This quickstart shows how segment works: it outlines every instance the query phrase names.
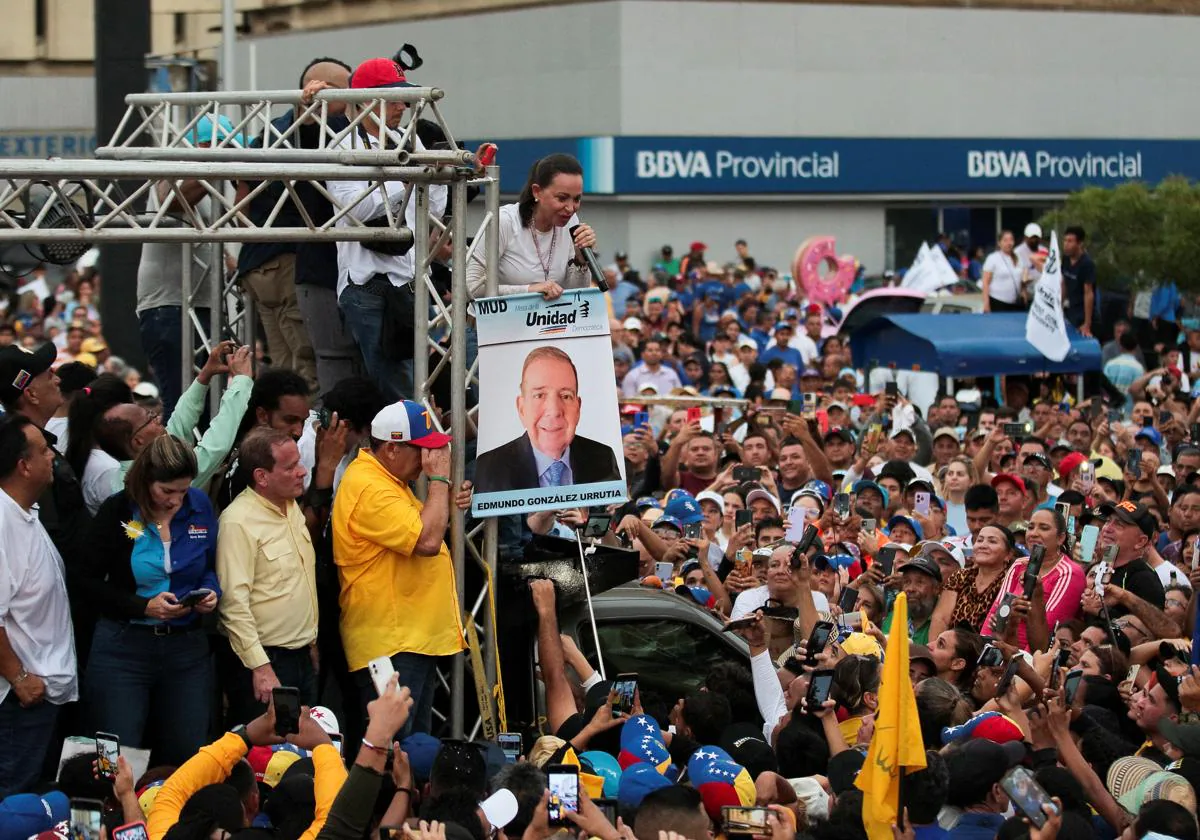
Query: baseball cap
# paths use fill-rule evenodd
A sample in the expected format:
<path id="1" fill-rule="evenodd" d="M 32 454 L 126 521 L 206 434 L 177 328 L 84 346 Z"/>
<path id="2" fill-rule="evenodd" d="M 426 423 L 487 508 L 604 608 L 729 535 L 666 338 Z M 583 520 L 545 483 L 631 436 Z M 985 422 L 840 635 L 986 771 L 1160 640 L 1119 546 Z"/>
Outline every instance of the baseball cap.
<path id="1" fill-rule="evenodd" d="M 958 442 L 958 435 L 956 431 L 953 427 L 939 427 L 934 433 L 931 440 L 936 440 L 942 437 L 949 437 Z"/>
<path id="2" fill-rule="evenodd" d="M 636 330 L 640 331 L 643 327 L 642 321 L 635 317 L 628 317 L 623 323 L 623 327 L 627 330 Z"/>
<path id="3" fill-rule="evenodd" d="M 852 492 L 857 495 L 866 490 L 873 490 L 881 495 L 885 509 L 889 503 L 889 496 L 887 490 L 877 483 L 873 481 L 865 480 L 860 480 L 853 485 Z"/>
<path id="4" fill-rule="evenodd" d="M 845 653 L 852 655 L 874 656 L 882 659 L 882 648 L 872 636 L 859 632 L 853 632 L 840 644 Z"/>
<path id="5" fill-rule="evenodd" d="M 102 338 L 94 337 L 89 337 L 84 340 L 81 345 L 81 351 L 94 354 L 102 352 L 108 349 L 107 345 Z"/>
<path id="6" fill-rule="evenodd" d="M 743 335 L 738 341 L 736 346 L 740 348 L 744 347 L 754 349 L 758 348 L 757 342 L 750 338 Z"/>
<path id="7" fill-rule="evenodd" d="M 833 427 L 826 432 L 823 439 L 827 442 L 832 439 L 839 438 L 847 443 L 855 443 L 854 435 L 851 429 L 844 427 Z"/>
<path id="8" fill-rule="evenodd" d="M 909 646 L 909 658 L 914 661 L 919 660 L 923 660 L 936 665 L 931 651 L 928 646 L 914 643 Z"/>
<path id="9" fill-rule="evenodd" d="M 350 88 L 355 89 L 409 87 L 416 86 L 406 80 L 405 72 L 394 60 L 387 58 L 373 58 L 364 61 L 353 71 L 350 81 Z"/>
<path id="10" fill-rule="evenodd" d="M 695 498 L 697 504 L 706 500 L 715 503 L 722 512 L 724 512 L 725 505 L 723 497 L 715 492 L 706 490 L 698 494 Z"/>
<path id="11" fill-rule="evenodd" d="M 1181 724 L 1165 717 L 1158 724 L 1159 733 L 1188 757 L 1200 756 L 1200 724 Z"/>
<path id="12" fill-rule="evenodd" d="M 1044 235 L 1041 227 L 1037 222 L 1032 222 L 1027 224 L 1024 230 L 1024 235 L 1026 238 L 1031 237 L 1036 237 L 1040 238 Z"/>
<path id="13" fill-rule="evenodd" d="M 960 568 L 964 568 L 966 561 L 965 554 L 961 545 L 957 543 L 946 540 L 937 541 L 933 540 L 924 543 L 921 547 L 922 554 L 936 561 L 933 553 L 937 551 L 944 551 L 955 561 Z"/>
<path id="14" fill-rule="evenodd" d="M 46 342 L 32 351 L 16 343 L 0 348 L 0 400 L 7 403 L 16 402 L 35 377 L 50 369 L 57 357 L 57 351 L 52 343 Z"/>
<path id="15" fill-rule="evenodd" d="M 707 251 L 707 246 L 704 242 L 700 241 L 693 241 L 689 246 L 691 251 Z"/>
<path id="16" fill-rule="evenodd" d="M 132 388 L 132 393 L 137 396 L 153 399 L 158 397 L 160 392 L 157 386 L 150 382 L 142 381 Z"/>
<path id="17" fill-rule="evenodd" d="M 1153 538 L 1159 529 L 1157 520 L 1146 507 L 1139 503 L 1128 501 L 1123 501 L 1113 506 L 1112 515 L 1123 522 L 1137 526 L 1147 536 Z"/>
<path id="18" fill-rule="evenodd" d="M 696 500 L 689 494 L 680 493 L 674 495 L 666 505 L 664 509 L 664 518 L 669 517 L 684 525 L 696 524 L 703 521 L 703 514 Z M 660 523 L 664 520 L 660 519 Z"/>
<path id="19" fill-rule="evenodd" d="M 635 508 L 640 512 L 646 509 L 653 508 L 657 509 L 662 507 L 661 506 L 660 502 L 652 496 L 644 496 L 638 498 L 635 502 Z"/>
<path id="20" fill-rule="evenodd" d="M 990 483 L 993 488 L 997 487 L 1001 483 L 1007 482 L 1016 486 L 1022 493 L 1026 493 L 1027 489 L 1023 479 L 1014 474 L 1008 473 L 999 473 L 993 477 Z"/>
<path id="21" fill-rule="evenodd" d="M 784 388 L 773 388 L 767 397 L 767 401 L 776 401 L 789 402 L 791 399 L 791 392 Z"/>
<path id="22" fill-rule="evenodd" d="M 1080 466 L 1086 460 L 1086 456 L 1079 452 L 1072 451 L 1060 459 L 1057 472 L 1060 478 L 1064 477 Z"/>
<path id="23" fill-rule="evenodd" d="M 68 798 L 62 792 L 53 791 L 41 796 L 30 793 L 13 794 L 0 801 L 0 840 L 24 840 L 42 832 L 53 829 L 58 823 L 70 819 L 70 807 Z"/>
<path id="24" fill-rule="evenodd" d="M 1135 435 L 1135 440 L 1142 439 L 1146 439 L 1151 441 L 1157 446 L 1162 446 L 1162 437 L 1160 432 L 1156 429 L 1152 427 L 1142 427 Z"/>
<path id="25" fill-rule="evenodd" d="M 747 507 L 754 501 L 760 499 L 764 499 L 769 501 L 773 505 L 777 512 L 780 511 L 780 503 L 778 499 L 768 491 L 762 488 L 757 488 L 747 493 L 746 502 Z"/>
<path id="26" fill-rule="evenodd" d="M 1022 465 L 1026 464 L 1031 461 L 1035 461 L 1036 462 L 1048 470 L 1052 469 L 1051 463 L 1048 457 L 1044 454 L 1040 452 L 1031 452 L 1022 458 Z"/>
<path id="27" fill-rule="evenodd" d="M 319 706 L 313 706 L 310 710 L 310 716 L 322 729 L 327 734 L 340 734 L 339 723 L 337 717 L 328 707 Z"/>
<path id="28" fill-rule="evenodd" d="M 937 563 L 930 557 L 922 553 L 899 566 L 898 571 L 903 572 L 910 569 L 922 572 L 931 577 L 939 583 L 943 581 L 941 569 Z"/>
<path id="29" fill-rule="evenodd" d="M 820 512 L 823 513 L 827 502 L 815 489 L 809 488 L 802 488 L 793 493 L 790 501 L 793 508 L 800 498 L 813 498 L 818 504 Z"/>
<path id="30" fill-rule="evenodd" d="M 896 428 L 890 433 L 889 438 L 894 440 L 895 439 L 902 434 L 907 434 L 915 441 L 915 435 L 911 428 L 902 426 Z"/>
<path id="31" fill-rule="evenodd" d="M 489 824 L 495 829 L 503 829 L 518 814 L 518 803 L 514 794 L 508 788 L 501 788 L 478 804 Z"/>
<path id="32" fill-rule="evenodd" d="M 385 407 L 377 414 L 371 424 L 371 434 L 374 439 L 386 442 L 396 442 L 414 445 L 424 448 L 437 449 L 450 445 L 451 436 L 434 429 L 427 410 L 417 403 L 405 399 Z"/>
<path id="33" fill-rule="evenodd" d="M 897 525 L 904 524 L 912 529 L 918 541 L 923 540 L 923 530 L 917 521 L 913 518 L 900 515 L 894 515 L 888 520 L 887 529 L 889 533 Z"/>
<path id="34" fill-rule="evenodd" d="M 820 371 L 814 368 L 805 368 L 800 375 L 801 378 L 820 378 L 824 375 Z"/>

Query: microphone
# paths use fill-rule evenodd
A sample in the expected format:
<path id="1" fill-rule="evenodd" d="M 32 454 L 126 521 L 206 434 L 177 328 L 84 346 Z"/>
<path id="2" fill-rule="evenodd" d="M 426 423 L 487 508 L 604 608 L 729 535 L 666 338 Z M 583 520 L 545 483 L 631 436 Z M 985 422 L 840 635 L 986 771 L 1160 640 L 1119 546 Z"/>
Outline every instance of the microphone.
<path id="1" fill-rule="evenodd" d="M 599 289 L 603 292 L 609 291 L 609 287 L 605 277 L 604 273 L 600 267 L 592 248 L 588 247 L 580 248 L 580 250 L 587 264 L 593 279 Z M 569 232 L 573 239 L 580 226 L 577 225 L 570 228 Z"/>

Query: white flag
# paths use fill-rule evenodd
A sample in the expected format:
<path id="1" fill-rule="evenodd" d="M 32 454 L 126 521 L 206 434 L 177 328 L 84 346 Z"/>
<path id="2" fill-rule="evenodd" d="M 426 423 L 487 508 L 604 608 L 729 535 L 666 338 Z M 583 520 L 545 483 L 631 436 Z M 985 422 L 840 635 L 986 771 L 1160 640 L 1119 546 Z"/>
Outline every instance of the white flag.
<path id="1" fill-rule="evenodd" d="M 959 278 L 957 273 L 950 263 L 941 247 L 934 247 L 929 249 L 932 280 L 928 285 L 932 285 L 931 292 L 959 283 Z"/>
<path id="2" fill-rule="evenodd" d="M 930 249 L 927 243 L 923 242 L 911 266 L 902 279 L 900 287 L 924 290 L 924 277 L 928 274 Z"/>
<path id="3" fill-rule="evenodd" d="M 1070 343 L 1065 324 L 1062 297 L 1061 257 L 1056 231 L 1051 232 L 1050 249 L 1040 276 L 1035 287 L 1034 298 L 1027 317 L 1026 330 L 1026 340 L 1046 357 L 1054 361 L 1063 361 L 1070 349 Z"/>

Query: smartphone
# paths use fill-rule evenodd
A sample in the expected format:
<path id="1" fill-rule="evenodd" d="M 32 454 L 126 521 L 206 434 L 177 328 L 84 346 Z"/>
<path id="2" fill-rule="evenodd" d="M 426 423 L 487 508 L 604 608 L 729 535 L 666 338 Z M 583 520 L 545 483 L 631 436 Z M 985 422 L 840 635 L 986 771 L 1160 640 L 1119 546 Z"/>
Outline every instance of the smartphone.
<path id="1" fill-rule="evenodd" d="M 648 411 L 641 411 L 634 414 L 633 424 L 634 428 L 648 427 L 650 424 L 650 416 Z"/>
<path id="2" fill-rule="evenodd" d="M 298 734 L 300 730 L 300 716 L 301 710 L 299 688 L 282 686 L 273 689 L 272 694 L 275 717 L 275 734 L 281 737 L 285 737 L 290 734 Z"/>
<path id="3" fill-rule="evenodd" d="M 698 540 L 703 536 L 701 523 L 691 523 L 683 527 L 683 537 L 686 539 Z"/>
<path id="4" fill-rule="evenodd" d="M 379 830 L 380 840 L 407 840 L 406 826 L 380 826 Z"/>
<path id="5" fill-rule="evenodd" d="M 1011 685 L 1013 680 L 1016 676 L 1019 667 L 1020 657 L 1015 657 L 1009 664 L 995 687 L 995 697 L 1003 697 L 1006 693 Z"/>
<path id="6" fill-rule="evenodd" d="M 518 732 L 500 732 L 497 737 L 498 743 L 505 757 L 505 764 L 517 764 L 523 753 L 523 742 L 522 735 Z"/>
<path id="7" fill-rule="evenodd" d="M 1028 423 L 1003 423 L 1003 431 L 1006 437 L 1011 438 L 1016 438 L 1023 437 L 1029 433 Z"/>
<path id="8" fill-rule="evenodd" d="M 1074 706 L 1079 687 L 1082 681 L 1083 673 L 1081 670 L 1077 669 L 1068 673 L 1064 684 L 1065 692 L 1065 701 L 1068 707 Z"/>
<path id="9" fill-rule="evenodd" d="M 1049 818 L 1043 810 L 1043 805 L 1052 804 L 1051 798 L 1036 780 L 1033 774 L 1028 768 L 1018 765 L 1007 772 L 1000 781 L 1000 785 L 1018 811 L 1026 817 L 1036 827 L 1041 829 Z"/>
<path id="10" fill-rule="evenodd" d="M 926 491 L 917 491 L 914 495 L 914 508 L 915 512 L 923 516 L 928 516 L 930 512 L 930 493 Z"/>
<path id="11" fill-rule="evenodd" d="M 1055 674 L 1061 669 L 1067 667 L 1071 652 L 1069 648 L 1063 648 L 1056 652 L 1052 667 Z"/>
<path id="12" fill-rule="evenodd" d="M 1139 448 L 1132 448 L 1127 452 L 1126 465 L 1126 472 L 1133 476 L 1135 479 L 1140 478 L 1140 467 L 1142 452 Z"/>
<path id="13" fill-rule="evenodd" d="M 838 518 L 843 520 L 848 519 L 851 513 L 851 496 L 847 493 L 839 493 L 834 496 L 832 504 L 834 513 Z"/>
<path id="14" fill-rule="evenodd" d="M 813 671 L 806 695 L 806 702 L 810 713 L 820 708 L 823 703 L 828 700 L 835 672 L 831 669 Z"/>
<path id="15" fill-rule="evenodd" d="M 184 607 L 190 608 L 194 608 L 203 601 L 210 595 L 214 594 L 213 590 L 205 588 L 193 590 L 185 595 L 179 600 L 179 604 Z"/>
<path id="16" fill-rule="evenodd" d="M 874 518 L 863 518 L 861 525 L 861 531 L 866 534 L 874 536 L 878 524 Z"/>
<path id="17" fill-rule="evenodd" d="M 802 396 L 803 416 L 807 419 L 812 419 L 816 414 L 818 403 L 818 396 L 814 393 L 804 393 Z"/>
<path id="18" fill-rule="evenodd" d="M 1001 667 L 1004 663 L 1004 655 L 1001 649 L 989 643 L 984 646 L 977 662 L 977 667 Z"/>
<path id="19" fill-rule="evenodd" d="M 368 665 L 369 672 L 373 683 L 379 696 L 382 696 L 387 690 L 391 676 L 396 673 L 393 664 L 388 656 L 382 656 L 370 661 Z"/>
<path id="20" fill-rule="evenodd" d="M 690 425 L 699 423 L 701 419 L 701 408 L 697 406 L 693 406 L 686 409 L 686 422 Z"/>
<path id="21" fill-rule="evenodd" d="M 853 588 L 847 587 L 842 590 L 838 605 L 842 609 L 843 613 L 847 613 L 853 610 L 857 603 L 858 597 L 858 591 Z"/>
<path id="22" fill-rule="evenodd" d="M 1122 412 L 1118 409 L 1109 409 L 1107 413 L 1107 420 L 1110 425 L 1115 424 L 1120 422 L 1122 417 Z"/>
<path id="23" fill-rule="evenodd" d="M 666 584 L 673 578 L 674 568 L 673 563 L 660 561 L 655 563 L 655 575 Z"/>
<path id="24" fill-rule="evenodd" d="M 1193 546 L 1191 562 L 1191 570 L 1195 571 L 1200 565 L 1200 538 L 1194 542 Z"/>
<path id="25" fill-rule="evenodd" d="M 593 802 L 604 816 L 607 821 L 615 827 L 618 817 L 618 800 L 614 799 L 598 799 Z"/>
<path id="26" fill-rule="evenodd" d="M 759 468 L 755 467 L 739 466 L 733 468 L 732 478 L 739 483 L 758 481 L 761 475 Z"/>
<path id="27" fill-rule="evenodd" d="M 579 793 L 578 768 L 570 765 L 552 765 L 546 768 L 549 794 L 547 810 L 549 826 L 564 826 L 570 824 L 564 815 L 568 812 L 579 812 Z"/>
<path id="28" fill-rule="evenodd" d="M 790 559 L 790 565 L 792 569 L 800 569 L 807 553 L 811 548 L 819 535 L 819 531 L 813 524 L 809 523 L 805 527 L 802 535 L 800 539 L 797 543 Z"/>
<path id="29" fill-rule="evenodd" d="M 485 143 L 480 146 L 476 156 L 476 163 L 478 167 L 485 168 L 494 164 L 497 151 L 497 145 L 493 143 Z"/>
<path id="30" fill-rule="evenodd" d="M 591 513 L 583 528 L 583 536 L 590 538 L 601 538 L 605 536 L 609 530 L 612 519 L 612 515 L 607 513 Z"/>
<path id="31" fill-rule="evenodd" d="M 789 400 L 788 407 L 788 413 L 799 416 L 804 414 L 805 408 L 805 402 L 802 400 L 793 400 Z"/>
<path id="32" fill-rule="evenodd" d="M 778 606 L 766 606 L 761 608 L 761 612 L 764 617 L 789 621 L 794 622 L 799 616 L 799 608 L 782 605 Z"/>
<path id="33" fill-rule="evenodd" d="M 1071 504 L 1064 502 L 1056 502 L 1054 506 L 1056 511 L 1060 512 L 1064 520 L 1071 518 Z"/>
<path id="34" fill-rule="evenodd" d="M 1155 421 L 1152 415 L 1147 415 L 1142 417 L 1141 424 L 1142 428 L 1150 428 L 1154 426 Z"/>
<path id="35" fill-rule="evenodd" d="M 139 821 L 120 826 L 112 831 L 112 840 L 149 840 L 148 830 L 145 822 Z"/>
<path id="36" fill-rule="evenodd" d="M 1200 423 L 1192 423 L 1190 429 L 1190 438 L 1193 443 L 1200 442 Z"/>
<path id="37" fill-rule="evenodd" d="M 1158 417 L 1158 421 L 1159 425 L 1163 425 L 1169 423 L 1172 419 L 1172 413 L 1168 410 L 1164 410 L 1159 413 Z"/>
<path id="38" fill-rule="evenodd" d="M 843 632 L 861 631 L 863 624 L 863 613 L 860 611 L 853 611 L 849 612 L 844 612 L 840 618 L 840 625 L 843 629 Z"/>
<path id="39" fill-rule="evenodd" d="M 722 806 L 722 817 L 725 835 L 770 835 L 767 820 L 769 809 L 764 807 Z"/>
<path id="40" fill-rule="evenodd" d="M 1134 664 L 1128 669 L 1126 680 L 1135 685 L 1141 668 L 1141 664 Z"/>
<path id="41" fill-rule="evenodd" d="M 70 799 L 70 828 L 72 840 L 100 840 L 102 823 L 103 804 L 100 800 L 88 799 Z"/>
<path id="42" fill-rule="evenodd" d="M 1090 493 L 1094 486 L 1095 482 L 1095 465 L 1089 460 L 1083 462 L 1079 468 L 1079 475 L 1084 494 Z"/>
<path id="43" fill-rule="evenodd" d="M 330 733 L 329 736 L 332 743 L 338 751 L 339 755 L 344 757 L 344 736 L 340 733 Z"/>
<path id="44" fill-rule="evenodd" d="M 327 407 L 321 407 L 317 413 L 319 426 L 323 429 L 329 429 L 332 422 L 332 413 Z"/>
<path id="45" fill-rule="evenodd" d="M 728 622 L 722 629 L 722 632 L 732 632 L 746 628 L 755 624 L 757 620 L 755 616 L 749 616 Z"/>
<path id="46" fill-rule="evenodd" d="M 101 777 L 110 781 L 115 780 L 118 768 L 118 760 L 120 753 L 120 743 L 117 735 L 109 733 L 97 732 L 95 738 L 98 772 Z"/>
<path id="47" fill-rule="evenodd" d="M 752 511 L 743 509 L 735 511 L 735 527 L 739 529 L 745 526 L 752 524 Z"/>
<path id="48" fill-rule="evenodd" d="M 807 660 L 810 664 L 816 660 L 816 656 L 824 650 L 836 628 L 832 622 L 818 621 L 814 626 L 807 643 L 806 649 L 807 653 Z"/>
<path id="49" fill-rule="evenodd" d="M 1007 623 L 1011 614 L 1012 606 L 1017 597 L 1016 593 L 1009 592 L 1004 594 L 993 616 L 991 628 L 993 633 L 997 636 L 1003 636 L 1007 627 Z"/>
<path id="50" fill-rule="evenodd" d="M 899 397 L 898 384 L 894 381 L 890 381 L 885 384 L 885 395 L 891 397 Z"/>
<path id="51" fill-rule="evenodd" d="M 893 546 L 881 548 L 877 553 L 875 559 L 875 563 L 879 565 L 881 570 L 885 576 L 890 576 L 893 572 L 895 554 L 898 549 Z"/>
<path id="52" fill-rule="evenodd" d="M 613 699 L 612 708 L 613 716 L 618 717 L 622 714 L 631 715 L 633 710 L 635 694 L 638 687 L 638 675 L 634 673 L 626 673 L 617 675 L 610 688 L 610 695 Z"/>

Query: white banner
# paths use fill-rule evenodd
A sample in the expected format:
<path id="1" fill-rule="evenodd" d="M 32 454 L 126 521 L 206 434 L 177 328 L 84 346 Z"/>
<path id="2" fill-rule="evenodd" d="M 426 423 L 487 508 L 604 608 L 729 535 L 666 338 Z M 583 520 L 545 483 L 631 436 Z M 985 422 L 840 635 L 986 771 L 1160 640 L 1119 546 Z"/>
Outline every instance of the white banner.
<path id="1" fill-rule="evenodd" d="M 1065 324 L 1062 297 L 1061 256 L 1056 231 L 1051 231 L 1050 250 L 1040 277 L 1035 287 L 1034 296 L 1027 318 L 1025 339 L 1047 358 L 1057 362 L 1063 360 L 1069 353 L 1070 343 Z"/>
<path id="2" fill-rule="evenodd" d="M 958 277 L 939 246 L 932 247 L 923 242 L 913 263 L 902 279 L 901 287 L 928 293 L 932 293 L 958 282 Z"/>

